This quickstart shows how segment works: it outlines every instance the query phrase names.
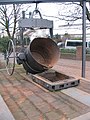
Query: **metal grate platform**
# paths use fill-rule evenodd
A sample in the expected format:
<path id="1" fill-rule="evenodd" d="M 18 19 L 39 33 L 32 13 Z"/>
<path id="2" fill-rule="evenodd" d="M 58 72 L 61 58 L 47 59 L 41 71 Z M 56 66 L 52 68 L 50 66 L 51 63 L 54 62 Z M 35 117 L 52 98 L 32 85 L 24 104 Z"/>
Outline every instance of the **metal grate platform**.
<path id="1" fill-rule="evenodd" d="M 47 89 L 51 91 L 53 91 L 65 89 L 71 87 L 77 86 L 80 82 L 80 80 L 78 79 L 73 78 L 75 77 L 68 76 L 62 73 L 60 73 L 56 71 L 52 70 L 48 70 L 48 71 L 38 74 L 34 75 L 31 75 L 33 81 L 37 83 Z"/>

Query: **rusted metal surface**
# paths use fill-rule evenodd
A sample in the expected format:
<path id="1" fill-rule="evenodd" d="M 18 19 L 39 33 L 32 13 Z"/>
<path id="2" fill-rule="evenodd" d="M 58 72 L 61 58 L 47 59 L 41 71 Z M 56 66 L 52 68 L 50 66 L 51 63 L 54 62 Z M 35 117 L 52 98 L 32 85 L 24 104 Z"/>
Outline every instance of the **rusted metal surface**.
<path id="1" fill-rule="evenodd" d="M 72 78 L 64 74 L 57 72 L 54 70 L 50 70 L 39 74 L 40 76 L 46 79 L 47 79 L 52 82 L 56 82 L 68 79 Z"/>
<path id="2" fill-rule="evenodd" d="M 35 38 L 30 44 L 26 50 L 25 52 L 26 58 L 26 60 L 23 65 L 25 66 L 23 67 L 27 70 L 26 71 L 34 74 L 44 72 L 44 71 L 49 69 L 52 68 L 59 59 L 60 55 L 59 57 L 59 49 L 57 45 L 52 39 L 48 38 Z"/>

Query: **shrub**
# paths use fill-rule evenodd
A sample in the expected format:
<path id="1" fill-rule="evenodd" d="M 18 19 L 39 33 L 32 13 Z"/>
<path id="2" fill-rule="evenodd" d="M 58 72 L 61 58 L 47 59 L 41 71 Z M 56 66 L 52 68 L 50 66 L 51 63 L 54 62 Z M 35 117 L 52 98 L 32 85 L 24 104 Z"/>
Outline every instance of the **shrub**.
<path id="1" fill-rule="evenodd" d="M 4 38 L 0 38 L 0 52 L 1 52 L 5 53 L 7 48 L 7 44 L 9 40 L 9 38 L 7 37 L 2 37 Z"/>
<path id="2" fill-rule="evenodd" d="M 61 53 L 71 53 L 75 54 L 76 53 L 76 49 L 67 49 L 63 48 L 59 51 L 61 51 Z"/>

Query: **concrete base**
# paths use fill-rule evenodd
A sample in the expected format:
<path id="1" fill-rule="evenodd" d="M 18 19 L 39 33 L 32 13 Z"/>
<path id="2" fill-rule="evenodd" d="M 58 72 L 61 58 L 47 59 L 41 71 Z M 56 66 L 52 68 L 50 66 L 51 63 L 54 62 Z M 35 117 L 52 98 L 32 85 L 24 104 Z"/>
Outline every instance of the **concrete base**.
<path id="1" fill-rule="evenodd" d="M 0 94 L 0 120 L 15 120 L 12 114 L 5 103 L 2 97 L 1 96 Z"/>

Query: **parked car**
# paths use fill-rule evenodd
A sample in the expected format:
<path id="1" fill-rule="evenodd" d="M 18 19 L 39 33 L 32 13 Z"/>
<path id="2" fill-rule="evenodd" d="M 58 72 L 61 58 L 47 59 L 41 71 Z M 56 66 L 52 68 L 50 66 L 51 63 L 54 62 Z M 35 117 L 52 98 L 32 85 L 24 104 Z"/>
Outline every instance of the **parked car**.
<path id="1" fill-rule="evenodd" d="M 65 47 L 65 43 L 63 42 L 58 42 L 57 44 L 59 48 L 64 48 Z"/>

